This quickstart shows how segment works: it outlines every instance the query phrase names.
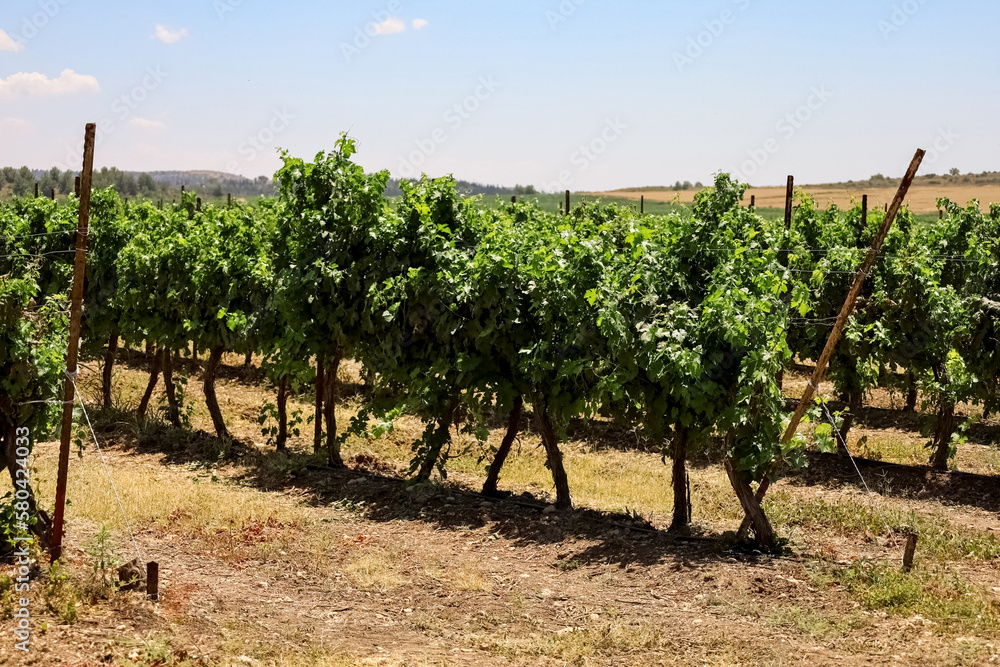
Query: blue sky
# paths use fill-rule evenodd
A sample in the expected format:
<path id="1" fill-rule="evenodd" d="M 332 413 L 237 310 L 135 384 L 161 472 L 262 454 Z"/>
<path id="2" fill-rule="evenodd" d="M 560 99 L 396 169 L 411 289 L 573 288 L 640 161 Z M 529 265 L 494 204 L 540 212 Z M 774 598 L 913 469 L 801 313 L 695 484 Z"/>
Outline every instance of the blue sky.
<path id="1" fill-rule="evenodd" d="M 86 121 L 102 122 L 96 164 L 137 170 L 210 169 L 256 176 L 275 172 L 278 147 L 307 158 L 332 147 L 339 133 L 348 129 L 359 145 L 359 160 L 368 170 L 389 169 L 396 175 L 427 173 L 502 184 L 529 183 L 548 189 L 591 190 L 711 179 L 713 172 L 727 170 L 756 185 L 781 184 L 790 172 L 801 184 L 902 173 L 917 146 L 930 150 L 923 172 L 1000 170 L 1000 42 L 995 36 L 1000 10 L 995 3 L 929 0 L 792 2 L 785 0 L 712 0 L 707 2 L 566 0 L 465 1 L 369 0 L 350 2 L 227 0 L 124 1 L 120 0 L 4 0 L 0 19 L 0 164 L 79 168 L 79 146 Z"/>

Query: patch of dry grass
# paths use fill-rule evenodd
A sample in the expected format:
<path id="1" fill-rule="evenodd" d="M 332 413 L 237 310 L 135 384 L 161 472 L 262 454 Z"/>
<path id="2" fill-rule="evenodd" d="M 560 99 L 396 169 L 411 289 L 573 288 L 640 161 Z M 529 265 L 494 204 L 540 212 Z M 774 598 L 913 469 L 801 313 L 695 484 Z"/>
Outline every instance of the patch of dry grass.
<path id="1" fill-rule="evenodd" d="M 471 633 L 464 636 L 463 640 L 470 645 L 508 659 L 543 658 L 557 659 L 567 664 L 586 664 L 590 659 L 614 656 L 617 664 L 629 664 L 629 659 L 635 660 L 641 654 L 670 647 L 670 642 L 666 629 L 651 621 L 627 621 L 615 618 L 591 622 L 585 627 L 567 627 L 556 631 L 537 629 L 525 633 L 524 628 L 501 628 L 491 633 Z"/>
<path id="2" fill-rule="evenodd" d="M 132 526 L 150 526 L 167 527 L 187 536 L 256 523 L 272 523 L 307 528 L 312 522 L 310 513 L 293 500 L 280 494 L 268 493 L 200 476 L 192 471 L 169 467 L 153 472 L 145 468 L 123 465 L 120 459 L 112 459 L 106 471 L 96 450 L 92 448 L 80 459 L 72 460 L 69 470 L 68 493 L 71 503 L 67 511 L 68 520 L 84 519 L 95 524 L 105 524 L 121 532 L 125 530 L 125 520 Z M 39 446 L 35 459 L 41 484 L 43 502 L 51 503 L 56 467 L 55 442 Z M 109 483 L 108 470 L 117 496 Z"/>
<path id="3" fill-rule="evenodd" d="M 452 578 L 453 578 L 455 588 L 460 591 L 470 591 L 487 592 L 491 591 L 493 587 L 493 583 L 490 579 L 483 571 L 480 565 L 472 561 L 465 560 L 460 563 Z"/>
<path id="4" fill-rule="evenodd" d="M 402 575 L 402 553 L 381 547 L 371 547 L 364 550 L 347 563 L 345 571 L 355 585 L 362 589 L 387 592 L 405 585 L 409 582 Z"/>

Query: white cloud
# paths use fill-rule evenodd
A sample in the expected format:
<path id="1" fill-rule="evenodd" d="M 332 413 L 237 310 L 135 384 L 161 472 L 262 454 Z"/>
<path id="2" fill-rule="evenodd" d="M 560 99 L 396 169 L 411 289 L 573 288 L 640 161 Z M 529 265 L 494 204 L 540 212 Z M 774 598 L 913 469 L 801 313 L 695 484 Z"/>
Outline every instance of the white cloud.
<path id="1" fill-rule="evenodd" d="M 429 25 L 429 21 L 422 19 L 415 19 L 411 22 L 414 29 L 419 30 Z"/>
<path id="2" fill-rule="evenodd" d="M 58 78 L 52 79 L 41 73 L 16 73 L 4 79 L 0 79 L 0 98 L 19 97 L 45 97 L 97 91 L 101 88 L 96 78 L 92 76 L 76 74 L 72 69 L 65 69 Z"/>
<path id="3" fill-rule="evenodd" d="M 155 29 L 154 38 L 166 44 L 173 44 L 177 43 L 189 35 L 186 29 L 174 30 L 162 24 L 158 24 Z"/>
<path id="4" fill-rule="evenodd" d="M 0 29 L 0 51 L 20 52 L 24 50 L 24 44 L 11 38 L 4 30 Z"/>
<path id="5" fill-rule="evenodd" d="M 33 125 L 28 121 L 22 118 L 10 117 L 0 119 L 0 130 L 5 131 L 22 131 L 30 129 Z"/>
<path id="6" fill-rule="evenodd" d="M 130 120 L 130 125 L 143 129 L 149 129 L 154 130 L 163 128 L 167 125 L 164 122 L 152 119 L 137 117 Z"/>
<path id="7" fill-rule="evenodd" d="M 396 16 L 392 16 L 380 23 L 375 23 L 372 27 L 372 33 L 376 35 L 387 35 L 405 32 L 406 26 L 402 20 Z"/>

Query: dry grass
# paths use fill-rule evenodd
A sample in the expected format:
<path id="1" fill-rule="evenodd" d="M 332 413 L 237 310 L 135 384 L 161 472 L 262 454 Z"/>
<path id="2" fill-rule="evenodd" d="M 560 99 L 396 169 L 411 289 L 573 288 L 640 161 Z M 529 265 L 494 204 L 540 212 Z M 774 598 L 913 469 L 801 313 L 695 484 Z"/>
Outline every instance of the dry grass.
<path id="1" fill-rule="evenodd" d="M 985 206 L 992 202 L 1000 202 L 1000 186 L 994 185 L 961 186 L 953 185 L 929 186 L 917 184 L 910 189 L 906 204 L 915 214 L 937 212 L 936 198 L 946 197 L 962 205 L 977 198 Z M 808 185 L 797 188 L 810 193 L 822 208 L 834 202 L 841 208 L 853 206 L 865 194 L 869 195 L 870 207 L 880 207 L 892 201 L 896 193 L 896 188 L 866 188 L 850 189 Z M 638 201 L 642 195 L 649 202 L 670 202 L 677 198 L 681 203 L 690 204 L 697 190 L 677 191 L 642 191 L 618 190 L 610 192 L 590 193 L 596 196 L 628 199 Z M 744 201 L 749 203 L 751 195 L 756 197 L 756 205 L 760 208 L 785 208 L 786 187 L 760 187 L 748 189 Z"/>
<path id="2" fill-rule="evenodd" d="M 95 449 L 87 450 L 83 459 L 71 462 L 68 487 L 71 504 L 67 512 L 68 520 L 83 519 L 96 524 L 106 524 L 121 532 L 125 531 L 125 519 L 132 527 L 167 528 L 187 536 L 259 523 L 277 523 L 306 529 L 313 523 L 309 513 L 290 498 L 228 483 L 210 473 L 193 469 L 164 468 L 151 477 L 148 469 L 128 467 L 118 458 L 107 468 L 122 504 L 120 508 L 114 493 L 110 492 L 108 475 Z M 56 455 L 54 442 L 39 446 L 36 457 L 43 501 L 53 502 L 49 495 L 54 489 Z"/>
<path id="3" fill-rule="evenodd" d="M 381 547 L 372 547 L 364 550 L 347 564 L 345 570 L 355 585 L 362 589 L 386 592 L 400 587 L 408 583 L 402 573 L 403 555 L 397 551 Z"/>
<path id="4" fill-rule="evenodd" d="M 616 664 L 641 664 L 637 657 L 647 652 L 670 647 L 666 630 L 653 622 L 630 622 L 613 618 L 608 620 L 594 621 L 583 627 L 569 626 L 556 631 L 522 627 L 503 628 L 491 633 L 470 633 L 462 638 L 470 645 L 508 659 L 547 658 L 560 660 L 565 664 L 586 664 L 590 659 L 604 657 L 615 656 Z"/>
<path id="5" fill-rule="evenodd" d="M 326 524 L 318 511 L 288 491 L 264 492 L 230 482 L 246 463 L 174 465 L 130 465 L 127 452 L 113 451 L 111 470 L 131 526 L 210 542 L 219 554 L 251 553 L 262 560 L 279 560 L 282 551 L 295 555 L 296 567 L 332 579 L 338 574 L 373 598 L 410 595 L 425 576 L 450 593 L 505 595 L 505 587 L 474 556 L 460 553 L 425 555 L 417 543 L 345 540 L 340 526 Z M 997 628 L 996 612 L 981 589 L 951 585 L 962 566 L 985 566 L 1000 556 L 1000 544 L 985 533 L 953 525 L 953 513 L 941 505 L 924 504 L 917 513 L 903 500 L 882 499 L 882 510 L 894 528 L 905 524 L 920 529 L 919 567 L 913 578 L 892 577 L 872 569 L 830 574 L 860 602 L 877 610 L 904 595 L 895 612 L 960 618 L 948 627 L 986 637 Z M 465 628 L 429 613 L 409 620 L 416 629 L 525 665 L 551 660 L 563 664 L 649 664 L 669 661 L 677 647 L 674 628 L 608 614 L 559 629 L 537 619 L 525 619 L 512 602 L 509 615 Z M 630 449 L 631 442 L 610 442 L 605 436 L 562 443 L 575 504 L 610 511 L 635 511 L 663 526 L 671 513 L 670 470 L 656 454 Z M 873 552 L 883 551 L 884 531 L 879 513 L 868 498 L 850 490 L 823 493 L 779 482 L 766 504 L 779 532 L 820 548 L 832 539 Z M 96 452 L 89 449 L 71 467 L 69 520 L 94 526 L 107 524 L 124 537 L 124 522 Z M 764 606 L 749 598 L 740 610 L 727 598 L 726 607 L 755 622 L 813 640 L 832 641 L 852 636 L 853 625 L 791 601 Z M 691 488 L 695 523 L 712 533 L 736 528 L 742 513 L 720 465 L 691 468 Z M 394 431 L 378 439 L 349 438 L 344 453 L 386 470 L 404 471 L 410 458 L 410 445 L 424 429 L 418 419 L 400 418 Z M 301 650 L 268 654 L 267 664 L 300 667 L 352 665 L 441 664 L 411 652 L 374 658 L 353 655 L 341 646 L 312 646 L 304 640 Z M 552 481 L 536 434 L 524 432 L 502 475 L 501 488 L 553 498 Z M 271 387 L 233 380 L 221 384 L 219 393 L 232 432 L 261 447 L 264 443 L 255 421 L 260 405 L 275 398 Z M 856 429 L 852 441 L 862 453 L 905 463 L 926 460 L 921 437 L 909 433 Z M 486 476 L 476 443 L 458 436 L 448 468 L 460 484 L 475 488 Z M 742 638 L 697 645 L 698 664 L 746 664 Z M 42 444 L 36 457 L 44 502 L 51 502 L 55 446 Z M 145 376 L 137 370 L 119 369 L 118 390 L 127 406 L 145 386 Z M 198 385 L 193 379 L 187 392 L 193 429 L 212 429 Z M 960 466 L 975 458 L 981 466 L 998 466 L 1000 454 L 988 448 L 964 447 Z M 289 444 L 298 456 L 312 449 L 310 427 Z M 350 400 L 337 405 L 342 429 L 358 407 Z M 595 574 L 608 577 L 606 589 L 612 591 L 630 576 L 616 572 Z M 356 364 L 344 364 L 341 380 L 358 382 Z M 309 414 L 311 397 L 305 394 L 289 406 Z M 781 657 L 758 653 L 758 664 L 781 663 Z M 233 650 L 250 637 L 236 627 Z M 157 663 L 143 655 L 133 664 L 144 667 Z M 502 429 L 493 429 L 489 444 L 498 445 Z M 980 655 L 971 643 L 962 655 Z M 149 657 L 168 650 L 157 645 Z"/>
<path id="6" fill-rule="evenodd" d="M 456 590 L 464 591 L 490 592 L 493 588 L 493 583 L 483 571 L 480 564 L 467 560 L 460 563 L 453 575 L 454 586 Z"/>

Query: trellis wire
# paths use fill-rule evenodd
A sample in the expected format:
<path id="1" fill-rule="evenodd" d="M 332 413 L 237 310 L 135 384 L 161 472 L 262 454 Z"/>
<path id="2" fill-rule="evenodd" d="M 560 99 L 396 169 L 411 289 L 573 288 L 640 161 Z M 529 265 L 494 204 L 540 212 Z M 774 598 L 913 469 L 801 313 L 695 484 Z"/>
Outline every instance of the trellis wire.
<path id="1" fill-rule="evenodd" d="M 882 510 L 881 505 L 875 493 L 871 490 L 845 440 L 824 398 L 820 397 L 818 398 L 838 440 L 846 451 L 851 462 L 871 500 L 886 530 L 888 535 L 900 556 L 902 559 L 902 552 L 898 542 L 895 538 L 895 533 L 890 526 Z"/>
<path id="2" fill-rule="evenodd" d="M 76 401 L 78 402 L 100 456 L 104 468 L 110 485 L 113 491 L 121 514 L 127 530 L 141 562 L 146 562 L 144 559 L 125 512 L 119 493 L 111 475 L 110 470 L 83 401 L 78 386 L 77 388 L 75 373 L 72 374 L 67 372 L 66 375 L 73 385 L 75 390 Z"/>

